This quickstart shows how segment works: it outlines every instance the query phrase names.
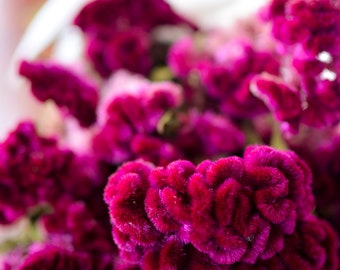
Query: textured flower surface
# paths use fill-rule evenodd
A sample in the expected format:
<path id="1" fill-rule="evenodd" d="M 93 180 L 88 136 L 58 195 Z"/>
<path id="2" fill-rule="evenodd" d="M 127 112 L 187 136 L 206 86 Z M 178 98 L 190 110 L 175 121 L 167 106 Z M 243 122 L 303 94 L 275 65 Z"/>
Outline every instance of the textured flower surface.
<path id="1" fill-rule="evenodd" d="M 123 259 L 142 264 L 149 258 L 145 254 L 167 250 L 167 243 L 192 245 L 196 252 L 201 252 L 217 265 L 228 265 L 240 262 L 254 263 L 259 259 L 269 259 L 284 248 L 284 238 L 295 231 L 296 222 L 308 218 L 314 205 L 311 190 L 311 174 L 306 164 L 291 152 L 281 152 L 265 146 L 247 147 L 244 159 L 236 157 L 223 158 L 214 162 L 207 160 L 196 166 L 185 160 L 174 161 L 165 167 L 155 167 L 151 164 L 140 161 L 127 163 L 111 176 L 105 190 L 104 198 L 109 207 L 109 211 L 113 227 L 113 237 L 120 250 Z"/>

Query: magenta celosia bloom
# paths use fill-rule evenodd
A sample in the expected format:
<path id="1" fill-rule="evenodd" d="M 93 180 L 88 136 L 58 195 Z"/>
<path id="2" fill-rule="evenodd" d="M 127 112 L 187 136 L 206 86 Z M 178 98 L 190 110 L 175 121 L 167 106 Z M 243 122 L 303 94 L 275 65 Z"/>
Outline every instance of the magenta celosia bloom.
<path id="1" fill-rule="evenodd" d="M 229 119 L 226 116 L 208 111 L 201 113 L 195 110 L 193 110 L 177 116 L 177 120 L 180 126 L 174 136 L 173 143 L 183 152 L 185 157 L 195 161 L 204 158 L 212 158 L 216 156 L 228 153 L 235 153 L 241 151 L 245 143 L 245 137 L 242 131 Z"/>
<path id="2" fill-rule="evenodd" d="M 78 200 L 85 200 L 90 199 L 92 194 L 101 190 L 103 183 L 103 179 L 100 174 L 96 161 L 91 157 L 87 156 L 77 155 L 70 150 L 59 147 L 56 139 L 39 136 L 34 126 L 31 122 L 22 122 L 0 145 L 0 218 L 0 223 L 10 223 L 14 221 L 18 218 L 25 215 L 29 209 L 43 203 L 49 203 L 53 206 L 58 203 L 61 196 L 66 194 L 72 198 Z"/>
<path id="3" fill-rule="evenodd" d="M 209 54 L 203 50 L 199 50 L 195 45 L 194 40 L 190 37 L 185 37 L 172 45 L 169 51 L 168 56 L 167 63 L 171 69 L 174 74 L 175 75 L 180 78 L 185 78 L 189 76 L 191 71 L 192 71 L 193 67 L 198 67 L 205 64 L 209 62 L 210 58 Z"/>
<path id="4" fill-rule="evenodd" d="M 314 218 L 310 218 L 308 219 L 297 223 L 297 226 L 293 234 L 285 237 L 283 250 L 278 253 L 273 257 L 267 260 L 260 260 L 254 265 L 244 264 L 240 264 L 230 268 L 232 270 L 249 270 L 254 269 L 258 270 L 285 269 L 293 270 L 304 269 L 317 269 L 334 270 L 339 268 L 339 262 L 337 252 L 337 244 L 335 232 L 333 230 L 325 221 Z"/>
<path id="5" fill-rule="evenodd" d="M 22 264 L 18 269 L 21 270 L 29 270 L 42 269 L 61 270 L 65 269 L 76 270 L 91 270 L 91 262 L 86 255 L 78 254 L 74 252 L 60 248 L 51 246 L 47 246 L 41 250 L 29 254 Z"/>
<path id="6" fill-rule="evenodd" d="M 176 239 L 183 243 L 192 245 L 197 251 L 202 253 L 217 265 L 228 265 L 240 262 L 254 263 L 259 259 L 269 259 L 284 248 L 284 237 L 294 232 L 296 222 L 308 217 L 313 207 L 313 197 L 311 193 L 311 174 L 306 164 L 291 152 L 281 152 L 265 146 L 247 147 L 244 159 L 236 157 L 223 158 L 214 162 L 206 160 L 197 166 L 188 161 L 181 160 L 172 162 L 164 168 L 160 167 L 156 168 L 151 164 L 140 161 L 131 162 L 124 165 L 114 174 L 110 178 L 104 194 L 104 198 L 109 207 L 109 211 L 113 227 L 112 232 L 123 259 L 142 265 L 147 254 L 160 251 L 167 242 Z"/>
<path id="7" fill-rule="evenodd" d="M 309 165 L 312 170 L 314 178 L 313 183 L 313 193 L 315 194 L 316 202 L 316 209 L 315 209 L 319 216 L 325 218 L 333 225 L 334 229 L 340 232 L 340 202 L 339 198 L 340 186 L 339 178 L 340 174 L 340 155 L 340 137 L 336 130 L 330 130 L 333 132 L 324 132 L 317 130 L 311 130 L 305 135 L 308 137 L 302 137 L 302 140 L 295 142 L 291 142 L 291 148 L 303 158 Z"/>
<path id="8" fill-rule="evenodd" d="M 339 134 L 340 108 L 340 6 L 333 0 L 273 0 L 262 10 L 262 22 L 253 19 L 241 22 L 232 29 L 195 32 L 197 27 L 171 10 L 166 0 L 94 0 L 87 2 L 73 21 L 84 34 L 84 51 L 88 61 L 101 77 L 97 77 L 99 88 L 69 68 L 46 62 L 22 62 L 18 72 L 31 83 L 31 92 L 41 102 L 52 100 L 64 112 L 66 133 L 54 138 L 42 137 L 31 122 L 22 122 L 0 145 L 0 224 L 13 226 L 15 221 L 23 220 L 23 237 L 0 241 L 0 268 L 6 270 L 54 269 L 105 270 L 303 270 L 338 270 L 339 239 L 327 220 L 340 232 L 339 165 L 340 142 Z M 250 145 L 255 143 L 284 147 L 295 151 L 280 151 L 266 145 Z M 281 126 L 281 130 L 276 128 L 275 119 Z M 69 115 L 78 121 L 68 120 Z"/>
<path id="9" fill-rule="evenodd" d="M 111 73 L 120 69 L 124 69 L 147 76 L 151 69 L 152 60 L 150 54 L 151 45 L 149 38 L 149 34 L 137 28 L 131 28 L 131 29 L 121 32 L 116 33 L 112 38 L 104 42 L 96 39 L 90 39 L 87 50 L 88 56 L 93 64 L 94 68 L 98 71 L 99 74 L 105 77 L 110 75 Z"/>
<path id="10" fill-rule="evenodd" d="M 195 27 L 185 19 L 176 14 L 166 2 L 162 0 L 142 0 L 138 2 L 134 1 L 110 0 L 97 0 L 89 3 L 82 9 L 75 19 L 75 24 L 78 26 L 87 34 L 94 37 L 99 38 L 111 37 L 118 32 L 133 27 L 138 27 L 145 31 L 149 31 L 158 26 L 163 25 L 186 24 Z"/>
<path id="11" fill-rule="evenodd" d="M 103 121 L 103 122 L 93 140 L 93 148 L 97 155 L 104 160 L 111 163 L 119 164 L 125 161 L 133 159 L 139 156 L 159 164 L 164 164 L 181 156 L 177 149 L 161 137 L 157 131 L 157 127 L 161 119 L 168 110 L 176 109 L 182 103 L 181 88 L 171 82 L 157 83 L 149 83 L 142 82 L 135 85 L 126 93 L 124 93 L 124 85 L 120 86 L 119 93 L 108 100 Z"/>
<path id="12" fill-rule="evenodd" d="M 25 61 L 23 61 L 20 66 L 19 71 L 20 75 L 26 77 L 31 83 L 32 94 L 40 101 L 44 102 L 48 100 L 54 101 L 58 107 L 65 110 L 69 114 L 75 117 L 81 126 L 88 127 L 96 122 L 96 109 L 98 101 L 98 94 L 96 88 L 91 84 L 80 77 L 71 71 L 61 66 L 47 63 L 32 63 Z"/>
<path id="13" fill-rule="evenodd" d="M 303 110 L 299 122 L 309 126 L 320 128 L 333 126 L 340 122 L 340 99 L 338 71 L 339 63 L 340 10 L 334 1 L 323 0 L 309 1 L 304 0 L 292 1 L 285 1 L 275 0 L 270 3 L 263 14 L 265 19 L 271 23 L 273 37 L 278 41 L 276 45 L 277 50 L 280 54 L 282 64 L 286 69 L 285 73 L 290 75 L 282 74 L 284 80 L 288 87 L 298 94 Z"/>
<path id="14" fill-rule="evenodd" d="M 133 72 L 142 74 L 147 75 L 147 73 L 151 68 L 151 59 L 149 55 L 150 47 L 149 41 L 147 33 L 141 31 L 130 29 L 129 31 L 117 33 L 108 43 L 104 50 L 103 58 L 106 62 L 109 69 L 114 71 L 122 68 Z"/>
<path id="15" fill-rule="evenodd" d="M 300 93 L 294 89 L 289 88 L 286 84 L 277 77 L 271 76 L 267 74 L 263 75 L 259 75 L 253 78 L 251 86 L 251 92 L 257 97 L 263 101 L 271 111 L 276 119 L 281 122 L 282 130 L 286 132 L 293 133 L 297 133 L 300 120 L 302 113 L 302 103 Z"/>
<path id="16" fill-rule="evenodd" d="M 54 185 L 54 179 L 58 179 L 63 172 L 66 165 L 70 160 L 72 153 L 68 151 L 62 151 L 58 149 L 56 140 L 48 138 L 42 138 L 38 136 L 34 127 L 31 123 L 26 122 L 18 125 L 17 129 L 10 133 L 8 137 L 0 146 L 0 202 L 0 217 L 1 223 L 11 223 L 19 217 L 24 215 L 28 208 L 32 207 L 48 198 L 55 197 L 57 191 L 52 188 Z"/>
<path id="17" fill-rule="evenodd" d="M 145 75 L 149 74 L 151 69 L 152 59 L 151 47 L 154 43 L 152 33 L 151 33 L 156 27 L 164 25 L 185 25 L 191 28 L 195 29 L 194 25 L 185 19 L 176 14 L 164 0 L 157 0 L 125 1 L 117 0 L 97 0 L 91 2 L 85 6 L 76 17 L 74 23 L 81 28 L 88 40 L 87 49 L 88 57 L 96 71 L 103 77 L 107 77 L 112 73 L 122 68 L 127 70 Z"/>
<path id="18" fill-rule="evenodd" d="M 339 55 L 339 43 L 340 23 L 339 6 L 336 5 L 335 1 L 325 0 L 310 1 L 304 0 L 292 0 L 288 1 L 274 0 L 269 5 L 266 12 L 265 17 L 273 22 L 273 34 L 275 38 L 288 45 L 301 44 L 304 50 L 312 55 L 316 55 L 321 52 L 326 51 L 332 54 Z"/>
<path id="19" fill-rule="evenodd" d="M 266 108 L 261 101 L 251 94 L 250 89 L 250 83 L 253 76 L 262 72 L 267 72 L 271 74 L 278 74 L 279 70 L 279 64 L 272 53 L 265 51 L 256 49 L 249 41 L 243 40 L 230 40 L 216 46 L 215 50 L 209 47 L 208 41 L 205 41 L 206 48 L 200 51 L 197 49 L 193 39 L 186 38 L 173 45 L 169 53 L 168 62 L 170 67 L 176 75 L 183 78 L 187 77 L 191 74 L 199 76 L 201 84 L 205 93 L 205 99 L 211 100 L 215 107 L 225 114 L 238 118 L 252 117 L 262 113 L 266 112 Z M 208 40 L 209 36 L 204 39 Z M 228 54 L 225 52 L 233 52 Z"/>

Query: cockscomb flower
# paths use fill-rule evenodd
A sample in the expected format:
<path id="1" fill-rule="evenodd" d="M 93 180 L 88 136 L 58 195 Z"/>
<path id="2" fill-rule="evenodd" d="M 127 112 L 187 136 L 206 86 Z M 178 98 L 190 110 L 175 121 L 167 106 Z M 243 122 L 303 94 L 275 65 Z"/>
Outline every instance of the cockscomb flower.
<path id="1" fill-rule="evenodd" d="M 340 18 L 339 12 L 340 10 L 335 1 L 325 0 L 307 1 L 309 0 L 292 0 L 288 1 L 274 0 L 269 4 L 265 13 L 265 18 L 272 21 L 273 36 L 288 46 L 300 44 L 305 51 L 312 55 L 316 56 L 320 53 L 325 51 L 331 54 L 339 55 L 339 48 Z"/>
<path id="2" fill-rule="evenodd" d="M 159 251 L 171 239 L 177 239 L 186 244 L 191 244 L 197 251 L 207 255 L 216 265 L 229 265 L 239 262 L 255 263 L 259 259 L 269 259 L 284 248 L 284 237 L 294 232 L 296 222 L 308 217 L 313 207 L 313 197 L 311 193 L 311 174 L 306 164 L 291 152 L 281 152 L 265 146 L 247 147 L 244 159 L 236 157 L 223 158 L 214 162 L 207 160 L 196 166 L 185 160 L 174 161 L 165 167 L 156 167 L 143 161 L 137 161 L 126 163 L 111 176 L 105 190 L 104 198 L 108 206 L 112 224 L 113 237 L 118 246 L 122 259 L 142 265 L 146 253 Z"/>
<path id="3" fill-rule="evenodd" d="M 56 140 L 48 138 L 43 138 L 38 136 L 32 123 L 24 122 L 17 127 L 0 146 L 0 202 L 1 223 L 11 223 L 19 217 L 25 214 L 28 209 L 43 201 L 49 197 L 55 197 L 56 190 L 53 189 L 54 183 L 54 179 L 64 172 L 65 167 L 71 159 L 72 153 L 68 151 L 59 151 Z"/>
<path id="4" fill-rule="evenodd" d="M 283 80 L 287 85 L 287 87 L 298 93 L 300 97 L 303 110 L 299 122 L 312 127 L 321 128 L 335 126 L 340 120 L 340 98 L 338 73 L 339 59 L 340 8 L 334 1 L 323 0 L 309 1 L 303 0 L 293 1 L 285 1 L 273 0 L 268 6 L 263 14 L 266 20 L 271 24 L 273 37 L 278 41 L 276 47 L 281 59 L 281 64 L 285 71 L 282 75 Z"/>
<path id="5" fill-rule="evenodd" d="M 174 25 L 185 24 L 194 28 L 194 25 L 185 19 L 176 14 L 166 2 L 162 0 L 142 0 L 138 2 L 133 1 L 111 0 L 96 0 L 87 4 L 76 17 L 74 21 L 76 25 L 80 27 L 85 33 L 98 39 L 109 37 L 120 31 L 135 27 L 138 27 L 147 32 L 160 25 Z"/>
<path id="6" fill-rule="evenodd" d="M 214 46 L 215 50 L 209 48 L 198 50 L 196 46 L 204 48 L 209 46 L 209 34 L 204 41 L 198 40 L 204 44 L 195 44 L 194 40 L 187 38 L 179 41 L 173 45 L 170 50 L 168 60 L 169 65 L 176 75 L 183 77 L 187 77 L 192 73 L 197 74 L 200 80 L 201 87 L 203 87 L 205 95 L 205 99 L 212 101 L 215 107 L 225 114 L 238 118 L 252 117 L 262 113 L 266 112 L 266 106 L 250 92 L 250 83 L 253 76 L 262 72 L 267 72 L 271 74 L 278 74 L 279 70 L 279 63 L 276 59 L 274 54 L 268 51 L 256 49 L 254 45 L 249 41 L 245 39 L 228 40 Z"/>
<path id="7" fill-rule="evenodd" d="M 97 0 L 91 2 L 85 6 L 75 18 L 74 23 L 81 28 L 87 38 L 87 56 L 92 63 L 96 71 L 103 77 L 107 77 L 112 73 L 122 68 L 127 70 L 145 75 L 149 75 L 153 62 L 151 49 L 154 42 L 154 38 L 152 33 L 158 26 L 167 25 L 185 25 L 190 28 L 195 29 L 194 25 L 185 19 L 176 14 L 165 1 L 161 0 L 121 1 L 122 0 Z"/>
<path id="8" fill-rule="evenodd" d="M 75 252 L 61 248 L 52 246 L 48 246 L 38 251 L 32 253 L 27 256 L 23 263 L 19 267 L 20 270 L 48 269 L 55 270 L 69 269 L 72 270 L 91 270 L 91 263 L 90 259 L 84 254 L 79 254 Z"/>
<path id="9" fill-rule="evenodd" d="M 258 270 L 285 269 L 289 270 L 308 269 L 315 270 L 319 269 L 330 270 L 336 270 L 339 266 L 339 261 L 337 253 L 337 237 L 334 231 L 328 223 L 315 217 L 311 217 L 306 220 L 298 222 L 295 230 L 293 234 L 285 237 L 283 250 L 278 253 L 273 257 L 267 260 L 259 260 L 255 265 L 245 264 L 236 265 L 230 268 L 230 270 L 249 270 L 254 269 Z"/>
<path id="10" fill-rule="evenodd" d="M 282 130 L 291 133 L 297 133 L 299 124 L 303 109 L 300 94 L 296 89 L 291 89 L 279 78 L 268 74 L 256 75 L 252 80 L 251 87 L 251 92 L 257 97 L 263 101 L 273 114 L 276 119 L 281 122 L 281 126 Z"/>
<path id="11" fill-rule="evenodd" d="M 66 238 L 71 250 L 87 256 L 91 263 L 88 267 L 93 270 L 98 269 L 112 269 L 115 260 L 116 252 L 116 247 L 110 236 L 109 223 L 107 219 L 102 219 L 95 217 L 96 211 L 105 211 L 100 206 L 95 209 L 91 209 L 91 202 L 85 201 L 75 201 L 66 196 L 60 196 L 59 201 L 55 204 L 53 213 L 42 216 L 42 222 L 41 224 L 47 233 L 47 241 L 53 243 L 59 238 Z M 99 195 L 96 199 L 100 199 Z"/>
<path id="12" fill-rule="evenodd" d="M 76 200 L 88 200 L 93 192 L 102 188 L 103 182 L 96 162 L 94 158 L 82 155 L 78 155 L 68 149 L 61 148 L 55 138 L 51 138 L 40 136 L 32 122 L 22 122 L 0 145 L 0 218 L 0 223 L 11 223 L 20 217 L 25 215 L 29 210 L 37 205 L 47 203 L 54 207 L 62 195 L 66 194 Z"/>
<path id="13" fill-rule="evenodd" d="M 312 170 L 313 174 L 313 191 L 316 201 L 316 212 L 321 217 L 327 219 L 336 231 L 340 232 L 340 221 L 339 216 L 340 202 L 338 194 L 340 191 L 340 181 L 339 183 L 340 169 L 339 157 L 340 149 L 340 136 L 336 129 L 332 129 L 324 131 L 316 130 L 307 130 L 304 135 L 294 141 L 290 142 L 290 146 L 301 158 L 305 160 Z"/>
<path id="14" fill-rule="evenodd" d="M 40 101 L 44 102 L 48 100 L 54 101 L 57 106 L 66 111 L 66 113 L 74 116 L 82 127 L 88 127 L 95 123 L 96 119 L 96 109 L 98 101 L 98 92 L 94 85 L 93 85 L 77 75 L 72 71 L 59 65 L 40 62 L 31 62 L 23 61 L 20 66 L 19 70 L 19 74 L 27 78 L 31 83 L 31 90 L 33 95 Z"/>
<path id="15" fill-rule="evenodd" d="M 120 69 L 124 69 L 147 76 L 152 68 L 151 49 L 151 41 L 147 32 L 145 32 L 138 28 L 132 28 L 127 30 L 115 33 L 113 37 L 105 41 L 94 39 L 88 39 L 88 43 L 87 54 L 97 72 L 101 75 L 105 77 L 109 76 L 111 73 Z"/>
<path id="16" fill-rule="evenodd" d="M 197 110 L 191 110 L 184 113 L 179 113 L 176 117 L 179 126 L 173 137 L 173 143 L 183 152 L 185 157 L 191 160 L 197 160 L 207 158 L 212 158 L 221 155 L 225 155 L 228 153 L 236 153 L 242 151 L 245 143 L 245 136 L 238 126 L 225 116 L 220 114 L 216 114 L 211 111 L 198 112 Z"/>
<path id="17" fill-rule="evenodd" d="M 109 97 L 106 105 L 104 114 L 99 125 L 99 131 L 95 136 L 93 140 L 93 149 L 100 158 L 110 163 L 119 164 L 125 161 L 135 159 L 140 153 L 147 159 L 157 163 L 157 160 L 171 161 L 179 157 L 178 151 L 169 143 L 161 137 L 157 130 L 160 121 L 167 111 L 178 108 L 182 101 L 182 97 L 181 88 L 175 84 L 170 82 L 152 83 L 151 82 L 138 82 L 126 91 L 124 85 L 120 85 L 121 89 L 113 89 L 113 97 Z"/>

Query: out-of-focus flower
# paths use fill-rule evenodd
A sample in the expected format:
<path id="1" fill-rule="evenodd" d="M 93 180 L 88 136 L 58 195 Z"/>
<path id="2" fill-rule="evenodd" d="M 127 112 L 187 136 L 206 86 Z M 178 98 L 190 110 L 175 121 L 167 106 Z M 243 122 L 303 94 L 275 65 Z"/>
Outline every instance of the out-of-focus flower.
<path id="1" fill-rule="evenodd" d="M 31 89 L 34 96 L 39 100 L 43 102 L 48 100 L 52 100 L 62 109 L 76 118 L 81 126 L 88 127 L 96 122 L 96 109 L 98 101 L 98 92 L 94 85 L 86 81 L 71 71 L 61 66 L 45 63 L 31 63 L 23 61 L 20 66 L 19 73 L 31 82 Z"/>

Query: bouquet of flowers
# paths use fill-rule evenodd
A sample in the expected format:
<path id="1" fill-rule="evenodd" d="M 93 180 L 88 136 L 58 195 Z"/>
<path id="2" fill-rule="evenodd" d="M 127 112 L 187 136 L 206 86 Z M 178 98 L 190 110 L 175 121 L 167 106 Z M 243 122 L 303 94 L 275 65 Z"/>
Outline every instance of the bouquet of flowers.
<path id="1" fill-rule="evenodd" d="M 230 28 L 206 31 L 177 13 L 163 0 L 94 0 L 84 5 L 72 23 L 81 30 L 84 41 L 84 56 L 78 64 L 66 65 L 42 57 L 35 61 L 23 59 L 17 72 L 29 82 L 32 96 L 56 109 L 49 121 L 60 121 L 53 135 L 47 135 L 45 127 L 29 120 L 20 123 L 0 144 L 0 231 L 15 227 L 21 234 L 0 241 L 0 268 L 6 270 L 56 269 L 87 270 L 244 270 L 248 269 L 269 270 L 334 270 L 339 269 L 340 185 L 340 4 L 332 0 L 271 0 L 257 15 Z"/>

